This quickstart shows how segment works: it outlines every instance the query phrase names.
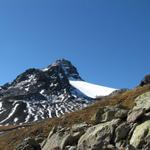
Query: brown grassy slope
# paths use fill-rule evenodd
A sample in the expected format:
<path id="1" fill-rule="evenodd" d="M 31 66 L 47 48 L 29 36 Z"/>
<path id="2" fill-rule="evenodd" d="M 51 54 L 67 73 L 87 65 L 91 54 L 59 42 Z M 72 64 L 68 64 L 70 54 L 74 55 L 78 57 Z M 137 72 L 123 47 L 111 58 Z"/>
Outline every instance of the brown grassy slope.
<path id="1" fill-rule="evenodd" d="M 146 92 L 149 91 L 150 91 L 150 85 L 146 85 L 148 86 L 140 87 L 139 87 L 121 94 L 118 94 L 114 96 L 108 97 L 106 97 L 100 100 L 97 99 L 97 102 L 94 104 L 84 109 L 74 113 L 66 114 L 63 118 L 59 118 L 47 119 L 43 121 L 37 123 L 33 123 L 31 126 L 23 127 L 25 128 L 16 129 L 12 131 L 1 137 L 0 135 L 0 150 L 13 150 L 13 148 L 25 138 L 31 136 L 29 137 L 34 137 L 40 134 L 41 135 L 45 137 L 46 137 L 53 126 L 59 126 L 57 125 L 66 126 L 64 127 L 70 126 L 76 123 L 84 122 L 91 123 L 90 118 L 91 120 L 92 115 L 96 112 L 98 108 L 106 106 L 110 106 L 118 104 L 122 104 L 124 106 L 128 108 L 132 108 L 134 105 L 134 99 L 141 94 Z M 0 131 L 4 130 L 2 129 L 12 128 L 13 126 L 9 127 L 0 127 Z"/>

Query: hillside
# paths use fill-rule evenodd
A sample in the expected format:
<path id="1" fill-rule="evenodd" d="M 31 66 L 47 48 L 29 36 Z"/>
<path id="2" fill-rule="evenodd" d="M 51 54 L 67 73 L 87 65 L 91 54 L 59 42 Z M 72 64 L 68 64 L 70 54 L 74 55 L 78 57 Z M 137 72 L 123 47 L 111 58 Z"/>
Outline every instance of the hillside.
<path id="1" fill-rule="evenodd" d="M 108 107 L 115 106 L 116 106 L 116 104 L 122 105 L 120 106 L 124 108 L 127 110 L 131 110 L 135 104 L 135 99 L 142 94 L 146 92 L 150 91 L 150 85 L 143 85 L 145 86 L 134 88 L 136 89 L 128 90 L 129 91 L 115 93 L 110 96 L 104 97 L 99 99 L 98 98 L 96 103 L 82 110 L 68 114 L 65 114 L 63 117 L 59 118 L 47 119 L 40 122 L 38 122 L 31 124 L 27 124 L 27 126 L 20 126 L 19 128 L 11 130 L 11 128 L 15 128 L 18 126 L 10 126 L 6 127 L 0 126 L 0 130 L 2 133 L 5 129 L 4 135 L 0 135 L 0 149 L 3 150 L 13 150 L 16 146 L 18 144 L 28 137 L 36 138 L 36 139 L 40 137 L 41 141 L 47 138 L 48 135 L 51 130 L 54 126 L 56 127 L 60 126 L 62 128 L 69 128 L 73 125 L 84 122 L 90 125 L 90 126 L 94 126 L 96 124 L 100 124 L 98 123 L 97 123 L 91 119 L 94 114 L 101 108 L 103 108 L 106 106 L 110 106 Z"/>

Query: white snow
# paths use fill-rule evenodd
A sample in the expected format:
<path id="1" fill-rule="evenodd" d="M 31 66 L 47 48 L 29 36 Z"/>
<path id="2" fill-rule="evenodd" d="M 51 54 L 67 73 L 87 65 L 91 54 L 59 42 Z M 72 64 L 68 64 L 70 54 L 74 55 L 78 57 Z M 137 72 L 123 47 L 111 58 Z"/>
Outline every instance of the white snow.
<path id="1" fill-rule="evenodd" d="M 0 111 L 2 108 L 2 102 L 0 102 Z"/>
<path id="2" fill-rule="evenodd" d="M 48 68 L 40 69 L 44 72 L 50 70 L 48 69 L 50 68 Z"/>
<path id="3" fill-rule="evenodd" d="M 20 104 L 16 104 L 14 108 L 13 108 L 11 112 L 7 117 L 7 118 L 0 122 L 1 123 L 2 123 L 8 120 L 8 118 L 9 120 L 12 115 L 13 117 L 14 112 L 15 114 L 16 109 L 19 105 Z"/>
<path id="4" fill-rule="evenodd" d="M 95 98 L 99 96 L 106 96 L 110 94 L 114 91 L 117 90 L 117 89 L 106 87 L 98 85 L 92 84 L 84 81 L 76 80 L 78 81 L 72 80 L 69 81 L 71 85 L 80 91 L 87 96 L 93 98 Z"/>
<path id="5" fill-rule="evenodd" d="M 44 89 L 40 91 L 40 94 L 42 94 L 46 91 Z"/>
<path id="6" fill-rule="evenodd" d="M 25 91 L 29 92 L 27 91 L 29 91 L 29 87 L 28 87 L 24 89 L 26 90 Z"/>
<path id="7" fill-rule="evenodd" d="M 16 116 L 16 118 L 14 120 L 15 123 L 19 120 Z"/>
<path id="8" fill-rule="evenodd" d="M 26 106 L 28 110 L 28 115 L 25 120 L 25 123 L 29 121 L 30 117 L 35 115 L 33 112 L 34 110 L 30 104 L 30 103 L 27 102 L 26 105 L 28 106 Z"/>

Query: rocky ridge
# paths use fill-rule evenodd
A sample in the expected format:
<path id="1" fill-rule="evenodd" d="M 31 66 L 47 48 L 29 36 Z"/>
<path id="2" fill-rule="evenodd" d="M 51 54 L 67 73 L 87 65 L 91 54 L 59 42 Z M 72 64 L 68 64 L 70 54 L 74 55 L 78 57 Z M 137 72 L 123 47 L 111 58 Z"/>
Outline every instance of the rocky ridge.
<path id="1" fill-rule="evenodd" d="M 70 61 L 63 59 L 57 60 L 54 64 L 50 65 L 46 68 L 42 69 L 34 69 L 36 68 L 26 70 L 25 72 L 21 74 L 12 82 L 4 85 L 0 87 L 0 125 L 17 124 L 27 123 L 37 121 L 48 118 L 59 117 L 63 115 L 68 112 L 72 112 L 81 109 L 85 107 L 92 102 L 92 99 L 88 97 L 72 86 L 69 82 L 70 79 L 75 80 L 82 80 L 76 68 L 72 65 Z"/>

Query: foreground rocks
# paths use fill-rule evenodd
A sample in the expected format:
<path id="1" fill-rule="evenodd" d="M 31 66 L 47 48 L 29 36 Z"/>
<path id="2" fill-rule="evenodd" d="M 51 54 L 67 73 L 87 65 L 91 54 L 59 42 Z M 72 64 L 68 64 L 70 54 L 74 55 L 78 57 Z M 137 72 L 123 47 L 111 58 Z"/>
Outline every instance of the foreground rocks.
<path id="1" fill-rule="evenodd" d="M 66 128 L 59 127 L 54 127 L 50 132 L 48 137 L 40 144 L 42 150 L 122 150 L 120 149 L 127 150 L 150 150 L 150 91 L 141 95 L 135 99 L 135 105 L 133 109 L 129 110 L 119 105 L 112 107 L 105 107 L 101 108 L 92 116 L 91 120 L 92 124 L 82 123 L 73 125 L 72 127 Z M 24 144 L 28 145 L 28 150 L 40 150 L 40 149 L 35 142 L 34 139 L 32 139 L 34 142 L 24 142 L 17 147 L 16 150 L 26 150 Z M 33 147 L 36 145 L 38 147 Z M 18 149 L 21 147 L 23 149 Z"/>
<path id="2" fill-rule="evenodd" d="M 130 143 L 132 145 L 136 148 L 144 148 L 147 144 L 147 148 L 149 148 L 150 150 L 150 120 L 148 120 L 141 124 L 136 127 L 131 138 Z"/>
<path id="3" fill-rule="evenodd" d="M 41 150 L 41 148 L 40 144 L 36 142 L 33 138 L 29 138 L 25 139 L 22 143 L 17 146 L 15 150 Z"/>
<path id="4" fill-rule="evenodd" d="M 88 129 L 84 135 L 82 136 L 78 142 L 78 148 L 76 149 L 81 150 L 89 150 L 93 149 L 94 150 L 98 150 L 99 148 L 104 149 L 104 148 L 108 148 L 108 147 L 111 143 L 111 141 L 113 137 L 114 129 L 116 128 L 120 121 L 119 119 L 116 119 L 105 123 L 99 124 L 89 128 Z"/>

